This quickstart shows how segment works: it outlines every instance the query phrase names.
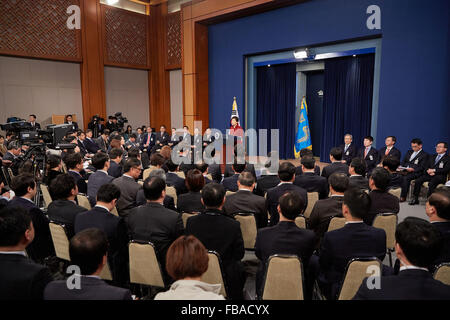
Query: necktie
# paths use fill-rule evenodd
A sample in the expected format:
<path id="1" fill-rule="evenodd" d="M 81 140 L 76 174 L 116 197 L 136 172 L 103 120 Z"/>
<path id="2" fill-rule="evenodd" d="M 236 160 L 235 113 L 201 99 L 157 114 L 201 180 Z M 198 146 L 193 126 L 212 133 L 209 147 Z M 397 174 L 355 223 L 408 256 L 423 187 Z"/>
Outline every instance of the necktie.
<path id="1" fill-rule="evenodd" d="M 369 148 L 366 148 L 365 150 L 364 159 L 366 157 L 369 150 Z"/>
<path id="2" fill-rule="evenodd" d="M 413 152 L 413 153 L 410 158 L 410 160 L 411 162 L 413 158 L 414 160 L 415 156 L 416 158 L 417 152 Z"/>
<path id="3" fill-rule="evenodd" d="M 345 145 L 344 152 L 344 154 L 347 150 L 349 146 L 350 145 Z"/>
<path id="4" fill-rule="evenodd" d="M 387 148 L 386 147 L 385 155 L 387 156 L 389 154 L 390 150 Z"/>
<path id="5" fill-rule="evenodd" d="M 435 163 L 435 165 L 439 162 L 442 157 L 442 155 L 438 155 L 436 158 Z"/>
<path id="6" fill-rule="evenodd" d="M 148 135 L 147 143 L 145 144 L 149 144 L 150 140 L 150 134 L 148 134 Z"/>

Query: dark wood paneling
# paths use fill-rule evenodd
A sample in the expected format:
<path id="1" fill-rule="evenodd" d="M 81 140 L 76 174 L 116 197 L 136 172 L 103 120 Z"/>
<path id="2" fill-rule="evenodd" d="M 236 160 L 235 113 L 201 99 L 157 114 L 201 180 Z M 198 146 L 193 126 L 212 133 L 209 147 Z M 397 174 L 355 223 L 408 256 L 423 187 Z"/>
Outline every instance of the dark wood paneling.
<path id="1" fill-rule="evenodd" d="M 181 56 L 182 56 L 181 49 L 182 46 L 181 41 L 181 15 L 180 11 L 168 14 L 166 22 L 166 59 L 166 69 L 181 69 L 182 65 Z"/>

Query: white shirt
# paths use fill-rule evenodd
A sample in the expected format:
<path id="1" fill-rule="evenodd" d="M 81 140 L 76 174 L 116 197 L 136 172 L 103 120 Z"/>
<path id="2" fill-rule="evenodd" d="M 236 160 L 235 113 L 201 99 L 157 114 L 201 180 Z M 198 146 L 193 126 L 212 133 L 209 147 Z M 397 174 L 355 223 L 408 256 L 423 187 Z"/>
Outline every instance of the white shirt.
<path id="1" fill-rule="evenodd" d="M 283 184 L 293 184 L 293 182 L 287 182 L 283 181 L 281 182 L 276 186 L 279 186 Z"/>
<path id="2" fill-rule="evenodd" d="M 27 200 L 34 204 L 34 201 L 30 199 L 23 197 L 22 198 Z"/>
<path id="3" fill-rule="evenodd" d="M 108 211 L 109 212 L 110 211 L 107 207 L 97 204 L 94 206 L 97 207 L 102 208 Z"/>
<path id="4" fill-rule="evenodd" d="M 105 173 L 107 176 L 108 174 L 108 172 L 104 170 L 97 170 L 97 171 Z"/>
<path id="5" fill-rule="evenodd" d="M 26 257 L 27 256 L 25 252 L 26 251 L 0 251 L 0 254 L 15 254 L 22 255 Z"/>
<path id="6" fill-rule="evenodd" d="M 363 223 L 363 221 L 346 221 L 345 224 L 352 224 Z"/>
<path id="7" fill-rule="evenodd" d="M 410 265 L 408 266 L 401 266 L 399 271 L 407 270 L 412 269 L 423 270 L 428 272 L 429 270 L 426 268 Z"/>

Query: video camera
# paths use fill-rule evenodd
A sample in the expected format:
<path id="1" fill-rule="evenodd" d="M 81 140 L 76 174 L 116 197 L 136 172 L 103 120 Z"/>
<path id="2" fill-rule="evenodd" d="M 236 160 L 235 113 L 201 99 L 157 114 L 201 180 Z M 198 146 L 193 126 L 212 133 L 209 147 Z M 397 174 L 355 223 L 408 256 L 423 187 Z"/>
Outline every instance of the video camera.
<path id="1" fill-rule="evenodd" d="M 122 112 L 118 112 L 114 115 L 117 119 L 117 123 L 120 129 L 122 130 L 124 128 L 124 124 L 129 122 L 127 118 L 122 116 Z"/>

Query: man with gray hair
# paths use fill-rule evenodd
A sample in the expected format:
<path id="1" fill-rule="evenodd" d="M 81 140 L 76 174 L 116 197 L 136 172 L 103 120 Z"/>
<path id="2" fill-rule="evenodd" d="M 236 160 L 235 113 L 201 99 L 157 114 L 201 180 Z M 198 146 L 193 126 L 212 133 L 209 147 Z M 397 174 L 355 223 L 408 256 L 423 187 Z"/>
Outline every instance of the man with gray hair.
<path id="1" fill-rule="evenodd" d="M 245 172 L 240 173 L 237 182 L 238 190 L 235 194 L 228 196 L 223 208 L 224 212 L 229 215 L 234 215 L 240 213 L 251 213 L 254 215 L 256 222 L 258 228 L 262 228 L 267 226 L 267 209 L 264 197 L 253 194 L 253 190 L 255 186 L 255 179 L 251 172 Z"/>
<path id="2" fill-rule="evenodd" d="M 353 137 L 351 134 L 347 133 L 344 137 L 344 142 L 345 143 L 340 146 L 341 150 L 343 150 L 342 163 L 346 163 L 349 166 L 353 158 L 357 157 L 357 150 L 354 144 L 353 143 Z"/>
<path id="3" fill-rule="evenodd" d="M 163 205 L 165 208 L 176 211 L 174 198 L 172 196 L 165 194 Z M 150 172 L 149 177 L 149 178 L 156 177 L 161 178 L 165 183 L 166 181 L 166 174 L 164 170 L 162 169 L 155 169 Z M 139 190 L 136 196 L 136 201 L 138 206 L 144 205 L 146 202 L 145 194 L 143 189 L 142 189 L 140 190 Z"/>

